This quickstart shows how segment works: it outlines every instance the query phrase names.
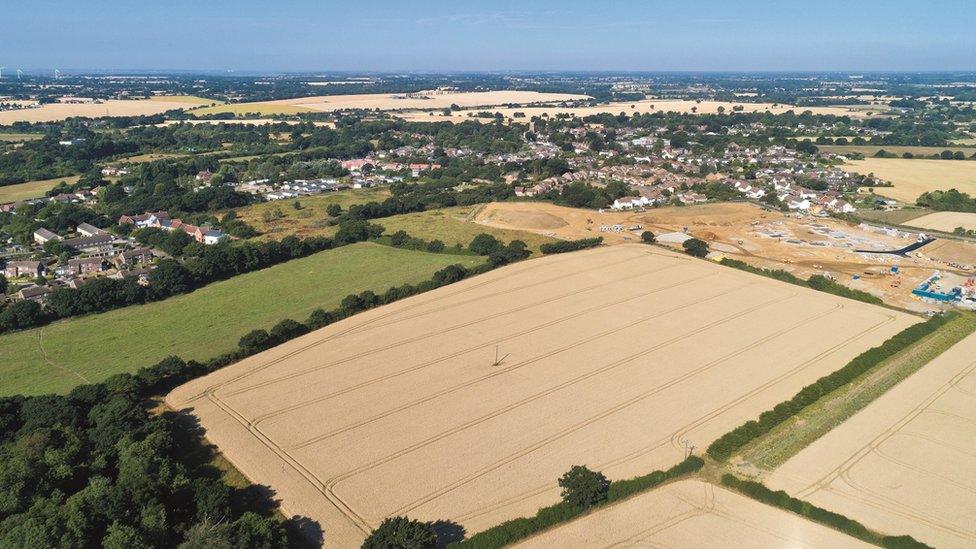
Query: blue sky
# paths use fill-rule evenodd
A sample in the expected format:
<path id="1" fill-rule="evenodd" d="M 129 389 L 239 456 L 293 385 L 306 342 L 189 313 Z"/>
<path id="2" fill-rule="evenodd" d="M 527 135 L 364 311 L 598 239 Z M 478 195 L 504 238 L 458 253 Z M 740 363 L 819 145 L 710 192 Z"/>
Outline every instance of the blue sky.
<path id="1" fill-rule="evenodd" d="M 455 1 L 167 0 L 32 0 L 28 2 L 3 2 L 0 39 L 0 66 L 39 69 L 153 69 L 290 71 L 621 70 L 649 71 L 782 70 L 976 70 L 976 0 L 720 1 Z"/>

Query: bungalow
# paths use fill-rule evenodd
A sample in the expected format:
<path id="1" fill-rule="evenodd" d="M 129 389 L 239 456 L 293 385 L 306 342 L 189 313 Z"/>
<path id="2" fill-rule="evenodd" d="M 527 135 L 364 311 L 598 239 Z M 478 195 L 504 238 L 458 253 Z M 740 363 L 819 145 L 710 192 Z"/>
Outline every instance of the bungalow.
<path id="1" fill-rule="evenodd" d="M 108 234 L 107 232 L 88 223 L 80 223 L 76 229 L 78 233 L 84 236 L 89 237 Z"/>
<path id="2" fill-rule="evenodd" d="M 30 277 L 37 277 L 43 275 L 45 271 L 44 265 L 38 261 L 11 261 L 6 263 L 4 273 L 7 278 Z"/>
<path id="3" fill-rule="evenodd" d="M 213 174 L 210 170 L 204 170 L 199 172 L 195 177 L 195 180 L 204 183 L 209 183 L 212 178 Z"/>
<path id="4" fill-rule="evenodd" d="M 122 252 L 115 257 L 113 261 L 117 268 L 121 269 L 127 266 L 133 266 L 151 262 L 154 257 L 150 248 L 143 247 L 132 250 Z"/>
<path id="5" fill-rule="evenodd" d="M 52 290 L 46 286 L 38 286 L 34 286 L 26 287 L 17 292 L 15 295 L 17 300 L 29 300 L 44 304 Z"/>
<path id="6" fill-rule="evenodd" d="M 67 264 L 63 265 L 59 265 L 56 269 L 56 273 L 60 276 L 77 276 L 99 272 L 105 270 L 106 264 L 102 258 L 78 258 L 68 260 Z"/>
<path id="7" fill-rule="evenodd" d="M 33 239 L 37 244 L 42 245 L 50 241 L 55 240 L 59 240 L 60 238 L 58 235 L 49 230 L 45 228 L 40 228 L 33 232 Z"/>

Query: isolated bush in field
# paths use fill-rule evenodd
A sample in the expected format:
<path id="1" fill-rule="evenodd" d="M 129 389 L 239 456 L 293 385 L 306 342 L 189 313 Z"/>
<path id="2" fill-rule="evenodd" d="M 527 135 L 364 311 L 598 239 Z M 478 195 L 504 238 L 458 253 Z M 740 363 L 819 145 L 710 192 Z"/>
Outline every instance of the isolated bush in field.
<path id="1" fill-rule="evenodd" d="M 427 251 L 434 253 L 440 253 L 445 249 L 445 245 L 443 241 L 434 239 L 427 244 Z"/>
<path id="2" fill-rule="evenodd" d="M 342 214 L 342 209 L 340 205 L 335 203 L 327 205 L 326 212 L 330 217 L 336 217 Z"/>
<path id="3" fill-rule="evenodd" d="M 386 519 L 364 540 L 362 549 L 424 549 L 436 547 L 437 537 L 430 523 L 420 521 L 398 516 Z"/>
<path id="4" fill-rule="evenodd" d="M 695 257 L 704 258 L 709 252 L 707 243 L 697 238 L 692 238 L 685 241 L 682 245 L 686 253 Z"/>
<path id="5" fill-rule="evenodd" d="M 606 500 L 609 492 L 610 482 L 602 473 L 593 471 L 584 466 L 575 465 L 559 479 L 558 484 L 563 489 L 561 495 L 564 502 L 575 507 L 587 508 Z"/>
<path id="6" fill-rule="evenodd" d="M 641 240 L 645 243 L 651 244 L 655 242 L 655 236 L 653 232 L 649 231 L 643 231 L 641 235 Z"/>

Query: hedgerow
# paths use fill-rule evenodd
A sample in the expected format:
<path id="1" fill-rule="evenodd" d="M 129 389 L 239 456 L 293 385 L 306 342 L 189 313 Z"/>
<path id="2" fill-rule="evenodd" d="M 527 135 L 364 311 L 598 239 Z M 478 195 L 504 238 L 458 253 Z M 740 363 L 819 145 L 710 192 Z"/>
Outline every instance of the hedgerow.
<path id="1" fill-rule="evenodd" d="M 800 390 L 794 397 L 777 405 L 772 409 L 762 413 L 757 420 L 749 421 L 727 433 L 712 443 L 708 448 L 707 453 L 717 460 L 726 460 L 736 451 L 758 437 L 767 433 L 832 391 L 854 380 L 886 359 L 903 350 L 943 326 L 952 316 L 934 316 L 927 321 L 907 328 L 887 340 L 879 346 L 871 348 L 854 358 L 842 368 L 821 378 Z"/>
<path id="2" fill-rule="evenodd" d="M 589 238 L 573 240 L 552 242 L 540 245 L 540 251 L 544 254 L 552 254 L 569 252 L 599 246 L 603 241 L 603 237 L 597 237 L 593 238 Z"/>
<path id="3" fill-rule="evenodd" d="M 539 509 L 535 516 L 510 520 L 478 533 L 465 540 L 450 546 L 460 548 L 492 549 L 504 547 L 561 523 L 567 522 L 586 513 L 659 485 L 665 482 L 700 470 L 705 462 L 697 456 L 690 456 L 680 463 L 665 471 L 657 470 L 645 475 L 631 479 L 611 482 L 607 499 L 596 505 L 589 507 L 574 506 L 564 501 L 557 504 Z"/>
<path id="4" fill-rule="evenodd" d="M 873 532 L 860 523 L 843 515 L 818 507 L 806 501 L 792 497 L 784 491 L 774 491 L 757 482 L 740 479 L 729 473 L 722 476 L 722 483 L 727 486 L 758 501 L 786 510 L 838 530 L 863 541 L 884 547 L 904 549 L 916 548 L 921 549 L 931 547 L 907 535 L 899 536 L 886 536 Z"/>

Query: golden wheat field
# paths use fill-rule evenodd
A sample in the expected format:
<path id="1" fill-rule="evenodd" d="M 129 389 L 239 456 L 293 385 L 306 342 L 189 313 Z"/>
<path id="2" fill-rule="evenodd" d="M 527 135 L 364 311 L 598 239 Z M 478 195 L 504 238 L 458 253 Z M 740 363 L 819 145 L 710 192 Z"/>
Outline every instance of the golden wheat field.
<path id="1" fill-rule="evenodd" d="M 921 194 L 929 191 L 954 189 L 976 196 L 976 162 L 953 160 L 867 158 L 863 160 L 850 161 L 842 168 L 860 174 L 871 174 L 893 183 L 894 187 L 878 187 L 874 189 L 877 194 L 908 203 L 914 203 Z"/>
<path id="2" fill-rule="evenodd" d="M 107 100 L 99 103 L 52 103 L 33 108 L 0 112 L 0 125 L 7 125 L 16 122 L 51 122 L 73 117 L 135 116 L 157 114 L 176 109 L 185 109 L 198 105 L 209 104 L 216 101 L 188 96 L 157 96 L 150 99 Z"/>
<path id="3" fill-rule="evenodd" d="M 386 111 L 410 109 L 442 109 L 455 105 L 466 108 L 512 104 L 529 104 L 543 102 L 555 102 L 583 100 L 589 98 L 584 95 L 527 91 L 497 90 L 498 91 L 445 93 L 429 91 L 412 94 L 359 94 L 318 96 L 262 102 L 230 104 L 193 110 L 194 114 L 203 115 L 225 112 L 244 113 L 254 112 L 264 114 L 295 114 L 303 112 L 329 112 L 343 110 L 364 109 Z"/>
<path id="4" fill-rule="evenodd" d="M 818 547 L 830 548 L 871 547 L 861 541 L 793 514 L 755 501 L 731 491 L 696 480 L 684 480 L 658 488 L 597 511 L 564 525 L 545 532 L 515 546 L 520 549 L 616 547 L 719 547 L 730 549 Z"/>
<path id="5" fill-rule="evenodd" d="M 812 444 L 777 469 L 768 480 L 768 485 L 859 521 L 869 527 L 883 531 L 909 534 L 922 542 L 938 547 L 976 547 L 976 524 L 973 520 L 976 496 L 976 382 L 976 334 L 954 346 L 859 413 Z"/>
<path id="6" fill-rule="evenodd" d="M 404 515 L 425 520 L 454 520 L 473 533 L 510 518 L 527 515 L 560 499 L 556 479 L 574 464 L 585 464 L 615 479 L 628 478 L 680 462 L 687 440 L 702 448 L 726 431 L 790 396 L 805 385 L 847 363 L 852 357 L 919 320 L 915 317 L 787 284 L 654 247 L 624 244 L 526 261 L 351 317 L 179 387 L 165 398 L 169 406 L 196 415 L 209 438 L 251 481 L 273 487 L 287 514 L 308 516 L 321 524 L 326 546 L 354 547 L 387 516 Z"/>
<path id="7" fill-rule="evenodd" d="M 791 110 L 795 112 L 811 111 L 815 114 L 828 114 L 840 116 L 865 117 L 867 113 L 844 107 L 827 106 L 823 107 L 799 107 L 786 104 L 681 100 L 667 99 L 645 99 L 640 101 L 626 102 L 614 102 L 590 106 L 570 107 L 545 107 L 539 106 L 517 107 L 505 107 L 489 109 L 493 113 L 501 113 L 505 118 L 523 122 L 535 116 L 544 116 L 569 115 L 579 117 L 608 113 L 616 115 L 622 112 L 628 115 L 659 112 L 670 112 L 702 114 L 716 114 L 721 107 L 726 114 L 732 114 L 735 107 L 741 107 L 741 112 L 769 112 L 775 114 L 781 114 Z M 414 121 L 436 121 L 447 120 L 456 121 L 473 120 L 490 121 L 490 118 L 474 118 L 471 111 L 454 111 L 445 117 L 442 113 L 415 112 L 401 113 L 402 118 Z M 515 113 L 522 113 L 524 117 L 514 118 Z"/>
<path id="8" fill-rule="evenodd" d="M 931 213 L 905 222 L 905 225 L 926 229 L 948 232 L 953 232 L 956 228 L 961 227 L 967 230 L 976 230 L 976 213 L 952 212 L 945 212 Z"/>

